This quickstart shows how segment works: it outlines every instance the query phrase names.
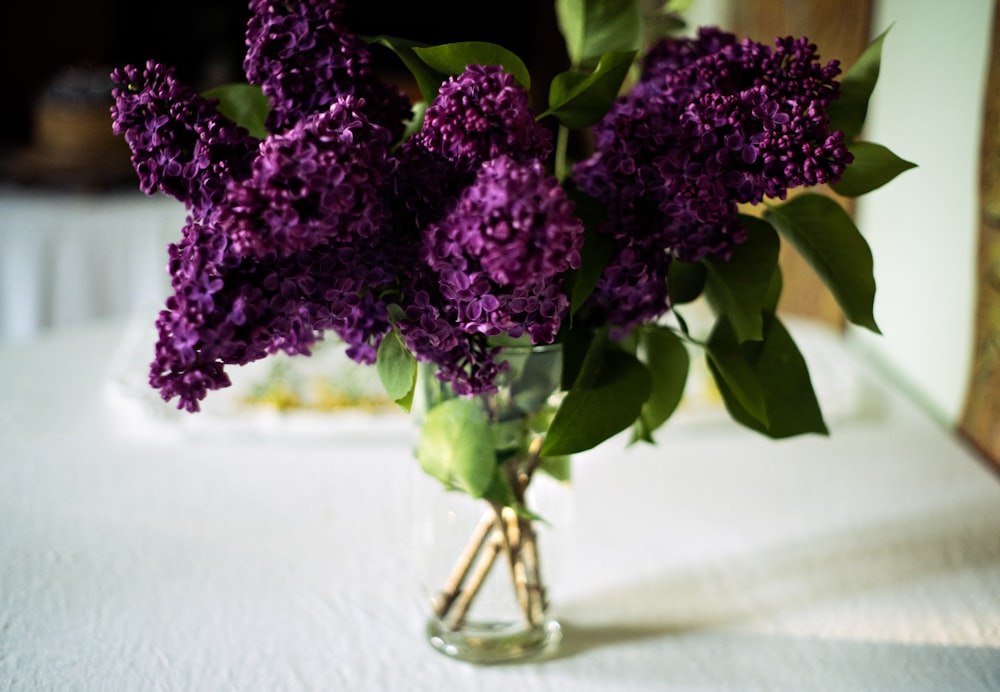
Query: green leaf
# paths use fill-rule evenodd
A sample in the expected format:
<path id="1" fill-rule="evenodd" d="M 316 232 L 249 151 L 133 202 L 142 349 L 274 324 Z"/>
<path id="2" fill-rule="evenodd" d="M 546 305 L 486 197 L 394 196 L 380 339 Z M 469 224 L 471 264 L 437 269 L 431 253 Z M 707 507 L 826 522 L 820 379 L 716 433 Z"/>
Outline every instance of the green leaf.
<path id="1" fill-rule="evenodd" d="M 471 41 L 413 48 L 416 55 L 434 71 L 448 75 L 456 75 L 464 73 L 468 65 L 501 65 L 505 71 L 512 73 L 518 83 L 526 89 L 530 89 L 530 73 L 521 58 L 507 49 L 494 43 Z"/>
<path id="2" fill-rule="evenodd" d="M 868 142 L 855 142 L 847 147 L 854 156 L 854 161 L 847 167 L 838 183 L 831 185 L 832 189 L 839 194 L 848 197 L 856 197 L 867 193 L 884 185 L 906 170 L 916 167 L 914 163 L 904 160 L 882 145 Z"/>
<path id="3" fill-rule="evenodd" d="M 867 243 L 846 211 L 833 198 L 813 193 L 804 193 L 794 197 L 782 205 L 771 207 L 764 212 L 764 216 L 802 256 L 827 286 L 850 322 L 880 334 L 873 315 L 875 288 L 872 253 Z"/>
<path id="4" fill-rule="evenodd" d="M 420 436 L 416 450 L 416 456 L 423 470 L 449 487 L 460 490 L 475 498 L 482 497 L 493 482 L 497 465 L 488 417 L 476 400 L 458 397 L 444 401 L 429 410 L 420 431 Z"/>
<path id="5" fill-rule="evenodd" d="M 764 303 L 764 311 L 772 313 L 776 313 L 778 303 L 780 300 L 783 289 L 783 277 L 780 264 L 775 267 L 769 283 L 768 291 Z"/>
<path id="6" fill-rule="evenodd" d="M 745 342 L 743 349 L 737 340 L 732 327 L 725 315 L 719 316 L 705 345 L 707 364 L 720 391 L 727 397 L 727 408 L 731 399 L 746 416 L 765 428 L 769 425 L 768 413 L 765 394 L 747 354 L 760 345 L 760 342 Z"/>
<path id="7" fill-rule="evenodd" d="M 735 249 L 730 259 L 706 259 L 704 263 L 707 269 L 706 294 L 717 311 L 727 315 L 735 331 L 738 342 L 762 339 L 762 311 L 766 303 L 773 273 L 778 261 L 780 243 L 776 232 L 770 224 L 755 217 L 741 214 L 740 221 L 747 232 L 747 240 Z"/>
<path id="8" fill-rule="evenodd" d="M 565 320 L 557 340 L 562 343 L 562 352 L 563 365 L 560 386 L 561 390 L 569 391 L 579 376 L 588 352 L 595 337 L 591 330 L 585 326 L 571 324 Z"/>
<path id="9" fill-rule="evenodd" d="M 414 134 L 421 130 L 424 122 L 425 115 L 428 105 L 426 101 L 420 101 L 412 105 L 412 117 L 406 123 L 405 131 L 399 141 L 404 141 Z"/>
<path id="10" fill-rule="evenodd" d="M 671 305 L 677 305 L 691 302 L 700 297 L 705 287 L 706 279 L 706 268 L 703 262 L 684 262 L 672 258 L 668 270 L 668 286 Z"/>
<path id="11" fill-rule="evenodd" d="M 448 73 L 436 70 L 430 66 L 419 57 L 415 51 L 426 44 L 391 36 L 382 35 L 367 39 L 369 43 L 384 46 L 396 54 L 413 76 L 427 104 L 433 102 L 443 81 L 448 77 Z"/>
<path id="12" fill-rule="evenodd" d="M 519 505 L 517 498 L 510 485 L 507 475 L 499 464 L 494 464 L 494 468 L 493 475 L 489 484 L 482 494 L 483 498 L 500 506 L 513 508 Z"/>
<path id="13" fill-rule="evenodd" d="M 644 354 L 644 361 L 650 376 L 651 386 L 650 396 L 643 405 L 640 416 L 636 421 L 633 441 L 641 440 L 652 442 L 652 433 L 664 423 L 673 414 L 682 398 L 686 383 L 690 365 L 690 357 L 685 343 L 670 328 L 653 326 L 642 330 L 640 334 L 641 349 Z"/>
<path id="14" fill-rule="evenodd" d="M 638 0 L 555 0 L 558 25 L 563 37 L 572 66 L 589 68 L 603 55 L 611 51 L 633 51 L 641 48 L 643 37 L 643 20 Z"/>
<path id="15" fill-rule="evenodd" d="M 841 81 L 839 97 L 828 106 L 831 130 L 843 130 L 846 142 L 851 142 L 860 134 L 867 116 L 868 105 L 879 75 L 883 41 L 889 30 L 887 29 L 873 40 L 850 69 L 848 69 Z"/>
<path id="16" fill-rule="evenodd" d="M 404 411 L 409 412 L 411 411 L 415 394 L 415 386 L 403 397 L 394 402 L 401 407 Z"/>
<path id="17" fill-rule="evenodd" d="M 682 18 L 675 16 L 661 16 L 656 18 L 654 22 L 648 22 L 649 26 L 649 32 L 652 39 L 657 39 L 674 36 L 684 31 L 688 25 Z"/>
<path id="18" fill-rule="evenodd" d="M 614 241 L 608 234 L 600 232 L 599 227 L 606 218 L 605 207 L 593 198 L 574 187 L 570 187 L 565 191 L 574 204 L 574 212 L 584 225 L 584 242 L 581 251 L 581 261 L 579 269 L 567 271 L 567 291 L 570 298 L 571 314 L 576 313 L 593 291 L 615 251 Z"/>
<path id="19" fill-rule="evenodd" d="M 550 457 L 540 457 L 539 469 L 556 480 L 565 483 L 571 481 L 571 463 L 572 457 L 568 455 L 562 455 Z"/>
<path id="20" fill-rule="evenodd" d="M 685 13 L 689 11 L 695 3 L 695 0 L 667 0 L 661 11 L 664 13 Z"/>
<path id="21" fill-rule="evenodd" d="M 758 390 L 762 395 L 766 413 L 763 417 L 746 409 L 740 397 L 730 386 L 734 383 L 718 369 L 714 358 L 709 360 L 709 365 L 727 409 L 734 420 L 771 438 L 780 439 L 808 433 L 829 434 L 813 389 L 807 365 L 790 334 L 774 315 L 768 315 L 765 320 L 764 341 L 738 345 L 731 330 L 723 321 L 712 334 L 713 349 L 727 352 L 731 358 L 740 354 L 755 379 Z"/>
<path id="22" fill-rule="evenodd" d="M 417 374 L 417 362 L 415 357 L 406 347 L 398 330 L 392 329 L 382 340 L 377 351 L 376 362 L 376 369 L 382 383 L 389 397 L 401 405 L 404 409 L 409 410 L 409 406 L 412 400 Z"/>
<path id="23" fill-rule="evenodd" d="M 217 109 L 220 114 L 248 130 L 250 134 L 259 139 L 265 139 L 268 134 L 264 124 L 270 109 L 269 101 L 259 86 L 240 83 L 235 83 L 217 87 L 205 92 L 203 96 L 210 99 L 218 99 Z"/>
<path id="24" fill-rule="evenodd" d="M 554 418 L 541 450 L 543 457 L 572 454 L 592 448 L 631 425 L 639 415 L 651 391 L 650 377 L 646 367 L 633 356 L 621 350 L 609 342 L 603 332 L 592 343 L 576 381 L 564 398 Z"/>
<path id="25" fill-rule="evenodd" d="M 590 127 L 596 123 L 608 112 L 618 95 L 621 86 L 628 73 L 636 54 L 636 51 L 613 51 L 603 55 L 594 72 L 589 74 L 573 71 L 564 72 L 555 76 L 551 82 L 549 94 L 549 109 L 538 118 L 553 114 L 565 127 L 582 129 Z"/>

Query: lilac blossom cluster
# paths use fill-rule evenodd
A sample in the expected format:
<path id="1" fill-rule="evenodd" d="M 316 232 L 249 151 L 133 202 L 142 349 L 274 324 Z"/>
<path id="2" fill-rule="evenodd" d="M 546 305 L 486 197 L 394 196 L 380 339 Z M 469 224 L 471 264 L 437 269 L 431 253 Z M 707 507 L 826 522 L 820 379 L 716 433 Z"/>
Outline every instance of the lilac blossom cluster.
<path id="1" fill-rule="evenodd" d="M 394 140 L 402 134 L 405 120 L 410 116 L 410 103 L 401 91 L 377 78 L 368 45 L 349 31 L 344 19 L 344 3 L 327 0 L 249 0 L 250 15 L 246 36 L 247 50 L 243 65 L 248 82 L 261 86 L 271 105 L 267 122 L 268 130 L 275 132 L 287 129 L 307 115 L 325 110 L 341 96 L 351 95 L 364 99 L 370 120 L 391 130 Z"/>
<path id="2" fill-rule="evenodd" d="M 325 111 L 309 115 L 284 132 L 272 135 L 261 143 L 249 177 L 242 181 L 234 181 L 220 207 L 219 222 L 237 252 L 257 257 L 273 253 L 285 254 L 309 250 L 328 241 L 348 243 L 370 241 L 389 220 L 390 213 L 387 196 L 392 168 L 389 153 L 392 142 L 390 131 L 367 120 L 364 101 L 347 95 L 338 99 Z"/>
<path id="3" fill-rule="evenodd" d="M 436 276 L 443 305 L 442 317 L 458 331 L 470 335 L 497 336 L 503 334 L 517 339 L 526 332 L 534 343 L 551 343 L 555 338 L 562 317 L 568 309 L 568 300 L 562 290 L 561 275 L 570 268 L 579 268 L 583 234 L 582 222 L 573 213 L 573 206 L 554 178 L 546 175 L 540 162 L 519 164 L 504 156 L 484 163 L 472 185 L 465 189 L 453 210 L 440 221 L 424 229 L 420 258 Z M 413 338 L 413 328 L 404 332 L 409 340 Z"/>
<path id="4" fill-rule="evenodd" d="M 384 226 L 389 216 L 383 188 L 391 186 L 388 147 L 411 110 L 404 96 L 375 80 L 364 44 L 344 33 L 337 63 L 319 43 L 313 53 L 300 50 L 310 36 L 341 31 L 330 22 L 339 17 L 334 3 L 255 3 L 248 31 L 248 72 L 266 82 L 264 89 L 275 103 L 271 134 L 261 142 L 217 112 L 216 104 L 177 80 L 172 69 L 154 62 L 115 70 L 112 115 L 115 132 L 125 136 L 143 191 L 168 193 L 187 205 L 190 214 L 180 240 L 168 247 L 172 294 L 157 320 L 158 340 L 149 380 L 166 401 L 178 397 L 178 407 L 195 412 L 208 391 L 229 385 L 224 366 L 251 362 L 272 353 L 306 354 L 325 331 L 335 331 L 348 345 L 348 355 L 361 362 L 373 363 L 380 338 L 390 329 L 387 307 L 377 296 L 392 285 L 397 270 Z M 348 71 L 319 102 L 304 97 L 315 90 L 317 75 L 328 76 L 334 62 Z M 266 62 L 294 32 L 300 43 L 285 47 L 293 52 L 291 72 L 268 71 L 278 65 Z M 390 118 L 389 127 L 368 121 L 368 116 Z M 292 94 L 286 87 L 299 79 L 303 89 Z M 373 109 L 364 98 L 382 98 Z"/>
<path id="5" fill-rule="evenodd" d="M 553 149 L 551 132 L 535 121 L 527 91 L 516 83 L 513 75 L 504 71 L 500 66 L 469 65 L 464 73 L 445 80 L 426 112 L 422 129 L 402 143 L 398 151 L 399 181 L 398 197 L 418 228 L 438 219 L 474 179 L 478 168 L 487 161 L 502 156 L 521 162 L 547 160 Z"/>
<path id="6" fill-rule="evenodd" d="M 413 136 L 401 138 L 412 109 L 403 93 L 377 79 L 367 45 L 345 28 L 342 3 L 325 0 L 251 0 L 244 71 L 268 98 L 267 135 L 261 141 L 216 112 L 216 103 L 177 81 L 171 69 L 153 62 L 114 71 L 114 128 L 129 144 L 143 191 L 173 194 L 190 212 L 180 240 L 168 248 L 173 293 L 157 320 L 158 340 L 149 380 L 166 401 L 177 397 L 178 407 L 195 412 L 207 392 L 230 384 L 225 369 L 279 352 L 306 354 L 327 331 L 337 334 L 357 362 L 373 363 L 384 336 L 394 329 L 417 359 L 438 365 L 438 377 L 463 395 L 492 391 L 504 365 L 495 337 L 524 338 L 538 345 L 555 341 L 570 310 L 566 274 L 581 267 L 584 227 L 569 196 L 546 166 L 553 152 L 552 133 L 535 118 L 527 90 L 499 65 L 473 65 L 444 80 Z M 772 48 L 707 29 L 696 38 L 660 42 L 649 51 L 638 83 L 595 128 L 595 154 L 575 168 L 572 183 L 605 206 L 614 253 L 580 315 L 621 332 L 658 317 L 669 307 L 667 275 L 671 262 L 728 256 L 744 237 L 736 205 L 784 196 L 790 187 L 836 181 L 850 159 L 841 133 L 830 131 L 825 108 L 837 94 L 837 64 L 820 65 L 813 47 L 804 40 L 782 39 Z"/>
<path id="7" fill-rule="evenodd" d="M 196 218 L 204 218 L 222 203 L 228 180 L 239 179 L 248 175 L 258 141 L 247 132 L 219 114 L 214 103 L 177 79 L 172 68 L 150 61 L 142 68 L 130 65 L 114 70 L 111 77 L 115 86 L 115 102 L 111 110 L 114 134 L 123 136 L 133 153 L 132 160 L 142 190 L 148 194 L 163 192 L 183 202 Z"/>
<path id="8" fill-rule="evenodd" d="M 414 296 L 397 325 L 408 348 L 420 359 L 438 364 L 438 376 L 463 395 L 491 390 L 501 366 L 496 363 L 497 348 L 489 346 L 488 337 L 504 334 L 516 338 L 526 333 L 534 343 L 552 343 L 568 308 L 561 274 L 578 265 L 583 228 L 562 188 L 543 168 L 552 151 L 551 133 L 534 119 L 527 91 L 499 66 L 469 65 L 463 73 L 446 80 L 426 112 L 422 129 L 398 148 L 398 196 L 402 236 L 417 254 L 406 263 L 421 270 L 409 272 L 403 280 L 403 293 Z"/>
<path id="9" fill-rule="evenodd" d="M 840 131 L 830 131 L 826 107 L 838 94 L 838 62 L 819 63 L 815 47 L 803 39 L 780 38 L 773 48 L 714 29 L 702 29 L 696 38 L 664 39 L 647 51 L 639 83 L 595 127 L 595 154 L 574 169 L 574 183 L 606 206 L 609 218 L 603 229 L 615 239 L 618 255 L 608 266 L 591 300 L 603 319 L 623 329 L 655 319 L 668 309 L 666 275 L 671 260 L 694 261 L 708 257 L 727 258 L 746 235 L 738 219 L 738 204 L 758 203 L 766 197 L 784 199 L 789 188 L 835 182 L 852 159 Z"/>
<path id="10" fill-rule="evenodd" d="M 166 401 L 178 396 L 178 407 L 195 412 L 208 391 L 230 385 L 224 365 L 249 363 L 281 350 L 289 354 L 308 354 L 321 332 L 332 329 L 348 343 L 348 354 L 360 362 L 374 362 L 376 341 L 389 328 L 385 306 L 376 301 L 372 293 L 360 293 L 356 287 L 386 285 L 391 275 L 376 249 L 329 243 L 310 251 L 259 260 L 239 255 L 219 228 L 189 219 L 180 242 L 169 245 L 169 269 L 173 291 L 156 321 L 159 336 L 150 370 L 150 383 Z"/>
<path id="11" fill-rule="evenodd" d="M 526 90 L 498 66 L 475 66 L 445 82 L 427 112 L 422 131 L 394 149 L 411 109 L 402 95 L 375 79 L 366 45 L 345 30 L 338 2 L 252 0 L 244 67 L 249 81 L 261 86 L 271 105 L 262 142 L 218 114 L 214 103 L 178 82 L 169 68 L 155 63 L 115 71 L 114 129 L 128 141 L 144 192 L 167 192 L 185 203 L 191 212 L 179 241 L 168 247 L 172 294 L 156 321 L 159 335 L 149 380 L 165 400 L 178 399 L 178 407 L 195 412 L 208 391 L 230 385 L 225 366 L 247 363 L 277 352 L 306 355 L 327 330 L 335 332 L 348 346 L 348 355 L 361 363 L 374 362 L 380 341 L 395 325 L 416 358 L 439 364 L 441 378 L 466 395 L 491 390 L 500 370 L 489 336 L 527 336 L 536 342 L 552 342 L 569 307 L 562 288 L 563 272 L 579 265 L 583 228 L 563 190 L 542 166 L 552 149 L 550 132 L 534 120 Z"/>
<path id="12" fill-rule="evenodd" d="M 552 152 L 551 133 L 536 122 L 527 91 L 516 83 L 514 76 L 497 65 L 469 65 L 464 73 L 444 81 L 433 104 L 426 111 L 423 129 L 412 138 L 413 146 L 439 156 L 460 168 L 474 168 L 485 161 L 504 155 L 518 161 L 547 158 Z"/>

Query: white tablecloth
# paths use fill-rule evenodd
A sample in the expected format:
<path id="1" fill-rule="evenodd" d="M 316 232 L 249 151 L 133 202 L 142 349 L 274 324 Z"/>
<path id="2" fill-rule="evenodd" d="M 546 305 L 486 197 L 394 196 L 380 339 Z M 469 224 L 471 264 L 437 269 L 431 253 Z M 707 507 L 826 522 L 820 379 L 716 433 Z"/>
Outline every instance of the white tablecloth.
<path id="1" fill-rule="evenodd" d="M 137 191 L 65 194 L 26 188 L 4 187 L 0 189 L 0 341 L 24 341 L 43 330 L 81 324 L 99 318 L 128 315 L 132 312 L 160 306 L 169 289 L 166 244 L 179 238 L 186 213 L 182 204 L 165 196 L 148 197 Z"/>
<path id="2" fill-rule="evenodd" d="M 124 325 L 116 321 L 0 349 L 0 690 L 408 690 L 603 691 L 668 690 L 1000 690 L 1000 483 L 993 472 L 864 367 L 826 332 L 808 330 L 802 343 L 815 371 L 835 373 L 840 398 L 828 416 L 833 436 L 769 442 L 704 411 L 684 411 L 664 428 L 659 445 L 625 449 L 620 439 L 575 459 L 575 518 L 560 530 L 572 549 L 551 592 L 566 633 L 562 647 L 553 660 L 488 668 L 455 662 L 435 652 L 422 640 L 422 613 L 408 529 L 412 485 L 422 480 L 410 455 L 411 433 L 407 419 L 393 414 L 359 426 L 335 424 L 309 435 L 281 421 L 241 429 L 152 418 L 120 395 Z"/>

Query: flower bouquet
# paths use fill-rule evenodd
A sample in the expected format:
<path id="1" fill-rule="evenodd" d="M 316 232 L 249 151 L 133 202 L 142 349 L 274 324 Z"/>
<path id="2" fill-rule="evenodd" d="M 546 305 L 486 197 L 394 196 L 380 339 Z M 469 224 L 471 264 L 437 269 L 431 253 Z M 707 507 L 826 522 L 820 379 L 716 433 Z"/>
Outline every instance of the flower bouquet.
<path id="1" fill-rule="evenodd" d="M 416 452 L 422 468 L 448 488 L 482 501 L 484 514 L 434 603 L 434 635 L 448 653 L 475 658 L 448 638 L 468 624 L 467 611 L 497 555 L 506 555 L 522 621 L 515 646 L 497 645 L 482 658 L 519 656 L 547 646 L 559 636 L 547 610 L 534 528 L 539 520 L 525 494 L 539 472 L 566 478 L 569 458 L 631 428 L 633 441 L 651 442 L 682 399 L 693 351 L 700 351 L 734 421 L 773 438 L 827 432 L 805 362 L 775 310 L 783 287 L 777 261 L 780 235 L 800 252 L 828 285 L 848 321 L 874 331 L 872 253 L 850 217 L 832 195 L 788 190 L 825 184 L 844 197 L 862 196 L 912 166 L 880 145 L 858 139 L 878 72 L 883 34 L 843 76 L 837 61 L 822 62 L 808 39 L 779 38 L 771 47 L 708 27 L 690 37 L 654 29 L 678 26 L 668 7 L 652 23 L 635 0 L 556 0 L 556 11 L 571 67 L 550 80 L 547 103 L 531 103 L 529 69 L 518 56 L 496 43 L 471 42 L 429 45 L 396 36 L 356 36 L 337 0 L 250 0 L 244 67 L 247 81 L 199 93 L 179 81 L 171 68 L 154 62 L 115 70 L 113 127 L 129 144 L 142 191 L 172 194 L 190 211 L 179 240 L 168 248 L 173 293 L 156 322 L 159 336 L 149 378 L 164 398 L 193 413 L 208 391 L 230 385 L 225 369 L 281 351 L 305 356 L 320 338 L 340 338 L 354 361 L 375 366 L 389 396 L 405 409 L 419 408 L 421 435 Z M 375 70 L 375 50 L 395 57 L 408 69 L 423 98 L 413 102 Z M 695 300 L 710 307 L 714 322 L 706 337 L 696 334 L 681 315 Z"/>

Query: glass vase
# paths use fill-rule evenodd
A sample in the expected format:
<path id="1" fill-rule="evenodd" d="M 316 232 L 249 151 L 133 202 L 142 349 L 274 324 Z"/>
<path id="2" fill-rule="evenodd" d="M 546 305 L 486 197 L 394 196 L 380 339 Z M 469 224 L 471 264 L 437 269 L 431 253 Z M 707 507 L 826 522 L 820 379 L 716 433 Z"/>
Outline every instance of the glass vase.
<path id="1" fill-rule="evenodd" d="M 559 532 L 564 531 L 571 514 L 570 492 L 565 471 L 568 459 L 543 459 L 539 454 L 547 424 L 555 410 L 561 375 L 562 353 L 558 345 L 528 347 L 506 347 L 500 359 L 509 363 L 497 382 L 499 391 L 475 397 L 488 416 L 496 463 L 510 490 L 506 503 L 491 497 L 474 498 L 426 476 L 419 478 L 415 495 L 416 544 L 428 610 L 426 637 L 433 648 L 452 658 L 479 663 L 507 662 L 552 654 L 563 636 L 550 602 L 549 586 L 557 577 L 563 558 Z M 431 366 L 421 366 L 417 412 L 455 396 L 450 387 L 437 381 Z"/>

